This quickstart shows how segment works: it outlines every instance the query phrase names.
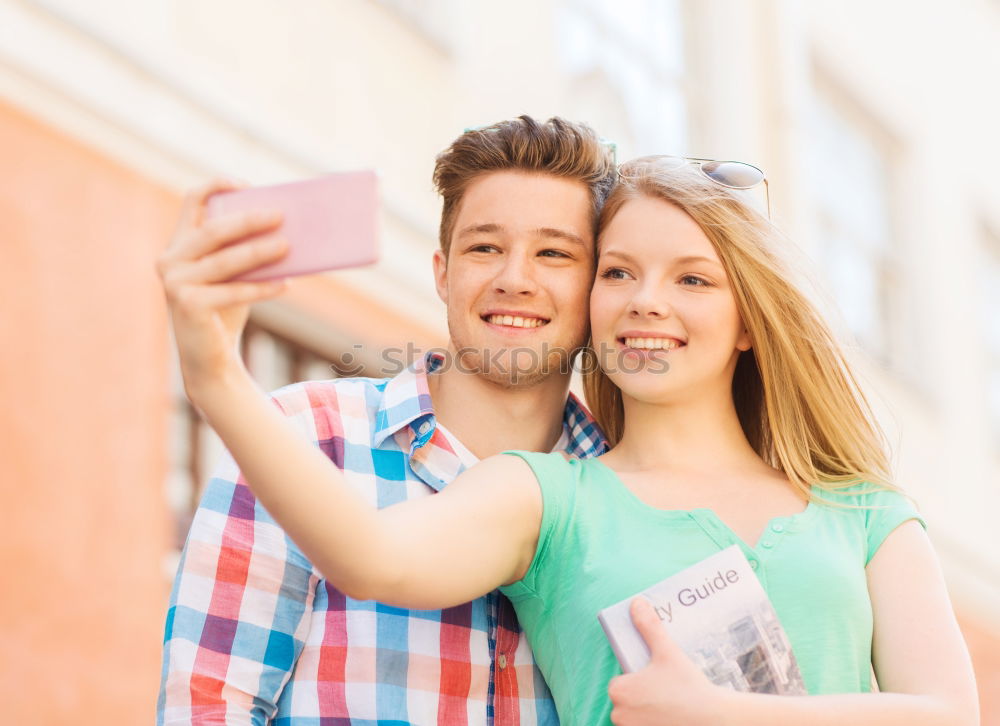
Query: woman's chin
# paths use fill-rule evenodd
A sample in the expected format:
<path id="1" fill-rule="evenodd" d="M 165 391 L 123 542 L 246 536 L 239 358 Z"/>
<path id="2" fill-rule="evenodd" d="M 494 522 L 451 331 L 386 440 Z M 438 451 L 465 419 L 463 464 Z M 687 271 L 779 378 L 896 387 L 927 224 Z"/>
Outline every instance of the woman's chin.
<path id="1" fill-rule="evenodd" d="M 668 404 L 677 400 L 684 387 L 676 378 L 662 372 L 639 371 L 637 372 L 621 372 L 608 375 L 613 383 L 620 388 L 623 396 L 640 402 L 652 404 Z"/>

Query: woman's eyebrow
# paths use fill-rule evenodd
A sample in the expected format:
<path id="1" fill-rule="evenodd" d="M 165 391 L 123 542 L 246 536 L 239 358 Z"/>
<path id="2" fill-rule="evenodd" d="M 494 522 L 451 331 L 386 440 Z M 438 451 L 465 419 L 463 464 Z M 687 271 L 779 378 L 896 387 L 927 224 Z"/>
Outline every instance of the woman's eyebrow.
<path id="1" fill-rule="evenodd" d="M 627 253 L 611 249 L 613 250 L 605 250 L 601 252 L 601 256 L 611 256 L 620 258 L 626 261 L 631 263 L 635 263 L 636 259 Z"/>
<path id="2" fill-rule="evenodd" d="M 708 263 L 717 267 L 722 267 L 721 263 L 716 260 L 703 256 L 693 255 L 695 256 L 686 256 L 675 259 L 673 264 L 681 264 L 679 265 L 691 264 L 700 262 L 704 263 Z"/>
<path id="3" fill-rule="evenodd" d="M 697 263 L 707 263 L 722 269 L 721 263 L 717 261 L 707 257 L 699 255 L 687 255 L 670 260 L 673 266 L 685 265 Z M 611 256 L 619 258 L 636 265 L 637 259 L 625 252 L 613 249 L 602 252 L 602 256 Z"/>

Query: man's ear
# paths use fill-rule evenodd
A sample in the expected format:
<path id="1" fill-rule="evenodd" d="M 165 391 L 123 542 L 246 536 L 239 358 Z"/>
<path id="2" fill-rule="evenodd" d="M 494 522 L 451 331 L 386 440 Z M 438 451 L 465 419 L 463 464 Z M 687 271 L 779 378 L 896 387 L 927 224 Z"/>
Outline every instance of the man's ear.
<path id="1" fill-rule="evenodd" d="M 448 301 L 447 288 L 447 260 L 444 251 L 439 249 L 434 252 L 433 259 L 433 269 L 436 289 L 439 297 L 446 305 Z"/>

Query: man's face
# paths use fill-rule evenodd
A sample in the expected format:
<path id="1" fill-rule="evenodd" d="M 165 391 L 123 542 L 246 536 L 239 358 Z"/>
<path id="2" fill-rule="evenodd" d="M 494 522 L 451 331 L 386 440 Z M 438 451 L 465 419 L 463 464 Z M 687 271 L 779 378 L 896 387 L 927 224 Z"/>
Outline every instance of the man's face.
<path id="1" fill-rule="evenodd" d="M 589 190 L 584 183 L 547 174 L 504 171 L 480 176 L 467 187 L 456 218 L 447 261 L 440 250 L 433 257 L 438 294 L 446 304 L 450 335 L 464 370 L 474 372 L 501 386 L 531 386 L 562 370 L 568 374 L 572 353 L 585 343 L 588 333 L 588 296 L 593 279 L 594 249 Z"/>

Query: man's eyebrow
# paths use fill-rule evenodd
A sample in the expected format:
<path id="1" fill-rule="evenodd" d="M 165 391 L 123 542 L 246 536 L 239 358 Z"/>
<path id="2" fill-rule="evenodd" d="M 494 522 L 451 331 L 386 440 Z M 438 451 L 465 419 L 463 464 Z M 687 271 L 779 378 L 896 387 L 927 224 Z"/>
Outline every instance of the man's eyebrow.
<path id="1" fill-rule="evenodd" d="M 543 227 L 533 231 L 534 234 L 544 237 L 563 240 L 569 242 L 582 246 L 587 246 L 585 240 L 576 234 L 559 228 Z"/>
<path id="2" fill-rule="evenodd" d="M 471 225 L 460 230 L 456 236 L 460 238 L 477 234 L 488 234 L 502 232 L 505 230 L 502 226 L 495 223 L 486 223 L 484 224 Z"/>
<path id="3" fill-rule="evenodd" d="M 541 237 L 562 240 L 583 246 L 587 246 L 585 240 L 578 235 L 563 229 L 548 227 L 543 227 L 531 231 L 530 234 Z M 484 223 L 467 226 L 458 232 L 457 237 L 462 238 L 479 234 L 501 234 L 507 231 L 504 226 L 494 223 Z"/>

